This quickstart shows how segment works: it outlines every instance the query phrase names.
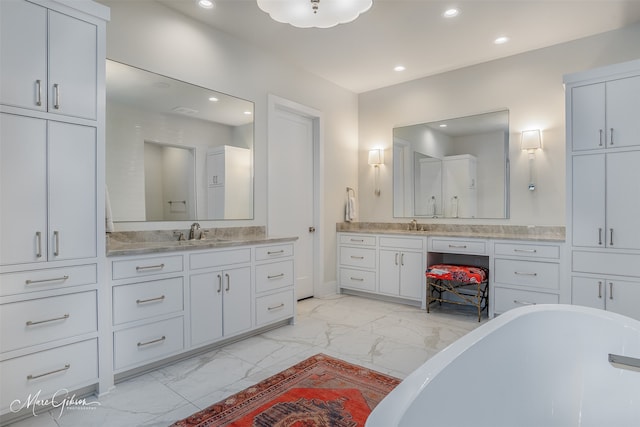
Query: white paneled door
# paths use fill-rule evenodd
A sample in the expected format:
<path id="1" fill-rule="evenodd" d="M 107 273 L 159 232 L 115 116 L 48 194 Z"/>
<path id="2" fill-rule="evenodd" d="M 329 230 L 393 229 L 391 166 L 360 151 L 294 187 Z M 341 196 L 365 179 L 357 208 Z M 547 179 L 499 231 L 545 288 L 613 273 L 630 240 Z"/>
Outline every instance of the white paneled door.
<path id="1" fill-rule="evenodd" d="M 314 177 L 314 140 L 316 133 L 314 129 L 314 121 L 318 118 L 311 117 L 305 112 L 289 108 L 275 101 L 270 108 L 268 152 L 268 232 L 270 236 L 298 236 L 295 248 L 296 298 L 300 299 L 314 296 L 316 233 Z"/>

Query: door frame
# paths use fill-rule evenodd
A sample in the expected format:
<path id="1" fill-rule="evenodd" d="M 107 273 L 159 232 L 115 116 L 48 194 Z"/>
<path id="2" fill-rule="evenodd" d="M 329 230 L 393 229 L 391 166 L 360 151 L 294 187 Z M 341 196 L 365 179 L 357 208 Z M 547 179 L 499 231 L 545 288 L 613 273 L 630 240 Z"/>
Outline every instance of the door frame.
<path id="1" fill-rule="evenodd" d="M 267 210 L 266 214 L 267 220 L 267 233 L 269 233 L 269 211 L 268 207 L 269 201 L 269 141 L 273 140 L 272 131 L 273 127 L 272 121 L 277 110 L 282 110 L 311 119 L 313 126 L 313 145 L 312 149 L 313 157 L 313 190 L 314 194 L 313 207 L 313 225 L 316 229 L 313 239 L 313 296 L 322 296 L 322 287 L 324 272 L 322 268 L 324 264 L 324 141 L 324 116 L 322 112 L 290 100 L 268 93 L 267 129 Z"/>

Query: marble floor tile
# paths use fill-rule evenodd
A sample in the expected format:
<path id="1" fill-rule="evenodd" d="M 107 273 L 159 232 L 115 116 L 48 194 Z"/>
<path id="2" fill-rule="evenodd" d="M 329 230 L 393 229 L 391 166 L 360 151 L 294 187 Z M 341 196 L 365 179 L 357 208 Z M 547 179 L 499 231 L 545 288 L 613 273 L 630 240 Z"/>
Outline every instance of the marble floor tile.
<path id="1" fill-rule="evenodd" d="M 157 427 L 166 426 L 242 390 L 315 354 L 322 353 L 397 377 L 402 379 L 439 351 L 486 321 L 478 322 L 474 311 L 458 306 L 434 307 L 429 314 L 419 308 L 349 295 L 337 295 L 326 298 L 313 298 L 297 302 L 297 324 L 284 326 L 261 334 L 157 369 L 151 372 L 119 383 L 112 392 L 99 398 L 90 396 L 87 400 L 100 402 L 94 410 L 67 410 L 61 416 L 54 410 L 13 423 L 11 427 L 89 427 L 93 426 L 120 427 Z"/>

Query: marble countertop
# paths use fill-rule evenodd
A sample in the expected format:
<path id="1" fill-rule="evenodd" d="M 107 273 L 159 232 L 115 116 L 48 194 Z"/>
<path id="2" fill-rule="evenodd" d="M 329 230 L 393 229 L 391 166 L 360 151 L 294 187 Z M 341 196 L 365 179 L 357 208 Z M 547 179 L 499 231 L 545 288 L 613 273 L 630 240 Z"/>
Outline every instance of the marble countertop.
<path id="1" fill-rule="evenodd" d="M 213 249 L 262 244 L 273 244 L 297 241 L 298 237 L 267 237 L 263 227 L 231 227 L 233 228 L 204 229 L 205 235 L 204 239 L 184 240 L 177 240 L 180 233 L 188 235 L 188 230 L 160 230 L 117 232 L 107 234 L 107 244 L 106 253 L 108 257 L 139 255 L 143 254 L 208 249 Z"/>
<path id="2" fill-rule="evenodd" d="M 438 224 L 417 224 L 417 230 L 409 230 L 408 223 L 337 223 L 336 232 L 354 232 L 366 234 L 401 234 L 423 236 L 435 236 L 465 238 L 480 238 L 502 240 L 525 240 L 538 241 L 565 242 L 565 227 L 555 226 L 520 226 L 498 225 Z"/>

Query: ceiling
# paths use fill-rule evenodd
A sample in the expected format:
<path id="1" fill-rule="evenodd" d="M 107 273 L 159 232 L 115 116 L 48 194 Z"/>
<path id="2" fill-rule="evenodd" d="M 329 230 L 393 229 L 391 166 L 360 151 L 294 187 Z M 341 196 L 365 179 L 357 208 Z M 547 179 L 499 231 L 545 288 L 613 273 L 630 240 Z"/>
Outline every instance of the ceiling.
<path id="1" fill-rule="evenodd" d="M 266 13 L 260 10 L 254 0 L 215 0 L 216 6 L 209 10 L 199 8 L 194 0 L 154 0 L 175 10 L 261 48 L 294 65 L 300 67 L 353 92 L 359 93 L 520 53 L 620 28 L 640 21 L 640 0 L 505 0 L 497 1 L 475 0 L 373 0 L 373 7 L 353 22 L 326 29 L 302 29 L 273 21 Z M 459 16 L 446 20 L 441 13 L 453 5 L 460 9 Z M 509 42 L 498 46 L 492 42 L 498 36 L 509 36 Z M 407 69 L 399 73 L 392 69 L 400 63 Z"/>

